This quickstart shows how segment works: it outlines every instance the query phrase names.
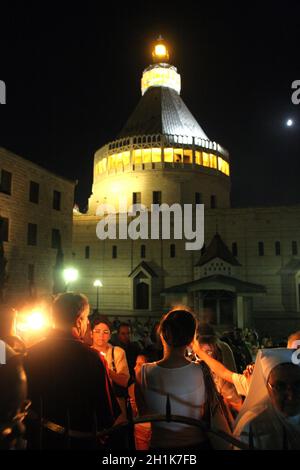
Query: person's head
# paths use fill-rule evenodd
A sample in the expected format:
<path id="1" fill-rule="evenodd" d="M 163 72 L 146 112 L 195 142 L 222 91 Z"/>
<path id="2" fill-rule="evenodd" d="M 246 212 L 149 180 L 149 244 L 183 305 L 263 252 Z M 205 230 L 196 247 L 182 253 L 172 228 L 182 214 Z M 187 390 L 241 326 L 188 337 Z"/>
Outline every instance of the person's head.
<path id="1" fill-rule="evenodd" d="M 272 338 L 268 338 L 265 343 L 265 348 L 270 348 L 274 347 L 273 341 Z"/>
<path id="2" fill-rule="evenodd" d="M 136 363 L 134 369 L 136 375 L 140 370 L 143 364 L 150 362 L 149 357 L 149 356 L 146 352 L 142 352 L 137 356 L 136 361 Z"/>
<path id="3" fill-rule="evenodd" d="M 210 356 L 217 360 L 221 360 L 221 357 L 220 359 L 216 341 L 214 337 L 198 337 L 198 341 L 200 349 Z"/>
<path id="4" fill-rule="evenodd" d="M 159 330 L 160 336 L 163 343 L 164 347 L 173 348 L 184 348 L 191 343 L 194 337 L 196 326 L 196 321 L 194 315 L 190 311 L 183 309 L 173 309 L 165 315 L 162 319 L 160 323 Z"/>
<path id="5" fill-rule="evenodd" d="M 129 324 L 127 323 L 121 323 L 118 328 L 117 331 L 118 338 L 121 343 L 127 345 L 130 343 L 131 339 L 131 328 Z"/>
<path id="6" fill-rule="evenodd" d="M 21 435 L 24 431 L 22 424 L 26 404 L 27 392 L 27 381 L 22 362 L 22 356 L 16 354 L 7 344 L 3 343 L 0 345 L 5 352 L 6 363 L 1 365 L 0 366 L 0 449 L 8 449 L 14 446 L 14 440 Z"/>
<path id="7" fill-rule="evenodd" d="M 295 349 L 299 347 L 300 347 L 300 331 L 297 331 L 293 333 L 288 337 L 287 348 Z"/>
<path id="8" fill-rule="evenodd" d="M 111 324 L 107 317 L 103 315 L 96 315 L 91 320 L 91 332 L 93 343 L 93 347 L 100 348 L 106 347 L 111 337 L 111 333 L 112 329 Z"/>
<path id="9" fill-rule="evenodd" d="M 82 294 L 69 293 L 58 294 L 53 303 L 53 320 L 56 328 L 66 331 L 70 331 L 74 336 L 82 338 L 85 334 L 88 326 L 89 304 L 87 297 Z"/>
<path id="10" fill-rule="evenodd" d="M 285 416 L 294 416 L 300 414 L 300 367 L 290 362 L 286 363 L 280 364 L 273 368 L 270 373 L 267 382 L 267 387 L 271 402 L 274 407 Z"/>
<path id="11" fill-rule="evenodd" d="M 236 327 L 235 329 L 234 327 L 233 333 L 234 339 L 237 341 L 242 341 L 244 340 L 244 336 L 243 331 L 241 328 Z"/>
<path id="12" fill-rule="evenodd" d="M 215 359 L 219 359 L 217 344 L 217 337 L 215 333 L 214 329 L 210 324 L 206 323 L 199 323 L 197 330 L 197 340 L 201 349 L 207 354 L 210 356 L 214 357 Z"/>

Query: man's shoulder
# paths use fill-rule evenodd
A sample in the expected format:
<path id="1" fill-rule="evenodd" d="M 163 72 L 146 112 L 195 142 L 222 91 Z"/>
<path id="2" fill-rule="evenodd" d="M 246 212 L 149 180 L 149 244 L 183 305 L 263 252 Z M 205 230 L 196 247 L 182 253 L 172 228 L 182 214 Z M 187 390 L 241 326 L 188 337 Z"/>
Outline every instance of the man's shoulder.
<path id="1" fill-rule="evenodd" d="M 70 357 L 70 359 L 75 361 L 81 358 L 82 360 L 98 362 L 102 364 L 97 352 L 91 349 L 90 346 L 75 338 L 69 337 L 65 338 L 52 336 L 49 336 L 29 348 L 27 352 L 27 361 L 42 359 L 46 359 L 51 356 L 57 356 Z"/>

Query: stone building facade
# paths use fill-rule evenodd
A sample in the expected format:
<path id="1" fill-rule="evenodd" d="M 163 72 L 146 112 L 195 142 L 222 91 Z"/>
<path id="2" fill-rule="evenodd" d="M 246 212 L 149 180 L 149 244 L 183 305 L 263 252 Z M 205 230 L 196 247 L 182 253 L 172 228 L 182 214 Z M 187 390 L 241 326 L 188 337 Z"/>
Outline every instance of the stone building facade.
<path id="1" fill-rule="evenodd" d="M 15 305 L 22 302 L 30 297 L 49 295 L 53 288 L 53 272 L 56 262 L 58 249 L 60 244 L 66 262 L 71 259 L 72 241 L 72 218 L 75 182 L 61 177 L 3 148 L 0 148 L 0 203 L 1 231 L 5 257 L 7 261 L 7 267 L 8 281 L 5 296 L 7 301 L 13 301 Z"/>

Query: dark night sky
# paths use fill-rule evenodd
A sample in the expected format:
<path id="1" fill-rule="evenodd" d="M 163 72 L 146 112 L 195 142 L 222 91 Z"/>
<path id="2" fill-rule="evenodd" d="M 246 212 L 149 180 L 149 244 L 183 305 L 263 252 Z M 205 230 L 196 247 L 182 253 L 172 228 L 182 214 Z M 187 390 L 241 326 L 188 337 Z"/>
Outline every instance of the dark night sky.
<path id="1" fill-rule="evenodd" d="M 1 6 L 0 57 L 0 79 L 7 83 L 7 104 L 0 107 L 0 145 L 9 149 L 66 177 L 79 180 L 76 201 L 83 205 L 90 193 L 94 152 L 118 133 L 140 98 L 140 80 L 143 69 L 151 62 L 150 44 L 160 33 L 171 44 L 173 51 L 171 62 L 178 68 L 182 78 L 181 96 L 209 137 L 228 149 L 231 156 L 232 188 L 232 201 L 234 205 L 254 205 L 300 203 L 299 179 L 300 171 L 300 107 L 291 103 L 291 83 L 300 77 L 299 55 L 300 51 L 300 2 L 287 0 L 278 2 L 204 2 L 152 2 L 147 6 L 131 2 L 122 4 L 112 3 L 104 9 L 105 4 L 84 2 L 64 10 L 54 4 L 31 7 L 27 1 L 22 7 L 11 1 L 8 7 Z M 287 128 L 284 123 L 289 118 L 296 120 L 293 128 Z"/>

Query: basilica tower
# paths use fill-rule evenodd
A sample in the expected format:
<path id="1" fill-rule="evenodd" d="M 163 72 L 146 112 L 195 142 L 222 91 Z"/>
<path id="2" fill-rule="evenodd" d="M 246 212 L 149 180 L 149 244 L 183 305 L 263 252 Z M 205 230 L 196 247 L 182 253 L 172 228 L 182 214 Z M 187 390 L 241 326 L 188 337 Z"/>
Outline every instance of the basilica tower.
<path id="1" fill-rule="evenodd" d="M 152 53 L 153 63 L 143 71 L 141 83 L 142 98 L 115 140 L 105 145 L 94 154 L 94 175 L 92 193 L 89 202 L 89 214 L 95 214 L 99 204 L 112 204 L 118 212 L 119 196 L 126 197 L 128 205 L 139 202 L 149 208 L 153 202 L 170 204 L 204 203 L 206 208 L 225 208 L 230 206 L 230 173 L 228 152 L 217 143 L 209 139 L 180 97 L 181 85 L 181 78 L 176 68 L 170 64 L 168 46 L 161 37 L 154 43 Z"/>
<path id="2" fill-rule="evenodd" d="M 229 157 L 227 151 L 217 143 L 209 139 L 181 98 L 181 78 L 176 68 L 171 63 L 168 44 L 160 37 L 153 45 L 152 55 L 153 63 L 144 70 L 141 82 L 141 99 L 114 141 L 107 143 L 94 154 L 94 177 L 88 212 L 84 214 L 75 213 L 73 245 L 75 259 L 81 275 L 81 285 L 90 298 L 95 300 L 94 279 L 101 279 L 103 286 L 101 290 L 100 308 L 110 314 L 125 312 L 136 315 L 154 313 L 159 315 L 166 304 L 164 290 L 176 285 L 193 281 L 196 274 L 196 265 L 201 255 L 200 249 L 186 250 L 186 240 L 175 236 L 172 230 L 169 238 L 142 237 L 134 239 L 110 236 L 100 240 L 95 233 L 102 214 L 97 211 L 99 206 L 108 205 L 117 213 L 127 212 L 132 204 L 141 204 L 149 219 L 152 214 L 152 204 L 166 204 L 170 207 L 176 204 L 205 204 L 205 218 L 210 212 L 213 220 L 216 213 L 230 208 L 230 178 Z M 213 235 L 216 226 L 213 221 L 209 230 L 209 238 Z M 184 303 L 188 303 L 188 298 L 183 298 Z"/>

